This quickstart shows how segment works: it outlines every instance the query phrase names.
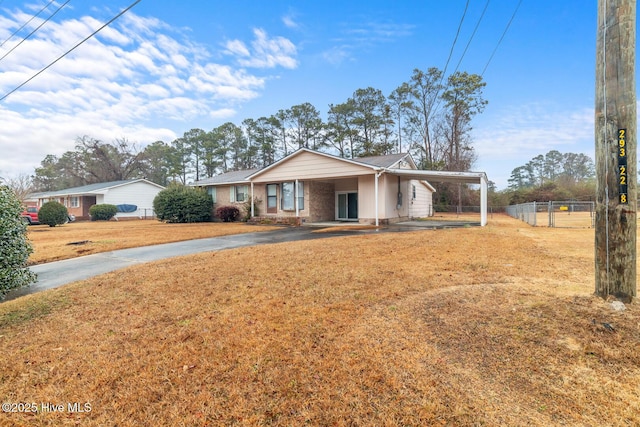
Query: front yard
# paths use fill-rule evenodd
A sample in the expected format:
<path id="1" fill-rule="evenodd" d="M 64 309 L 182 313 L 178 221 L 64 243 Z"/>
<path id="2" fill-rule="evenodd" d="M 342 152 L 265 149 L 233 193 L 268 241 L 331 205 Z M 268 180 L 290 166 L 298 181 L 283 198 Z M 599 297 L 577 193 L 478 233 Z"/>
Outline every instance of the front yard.
<path id="1" fill-rule="evenodd" d="M 163 223 L 155 220 L 135 220 L 131 221 L 110 221 L 78 222 L 70 223 L 52 228 L 46 225 L 28 226 L 28 236 L 34 247 L 34 251 L 29 260 L 31 265 L 71 258 L 96 253 L 142 246 L 218 236 L 272 230 L 278 227 L 258 226 L 251 226 L 244 223 L 208 223 L 174 224 Z"/>
<path id="2" fill-rule="evenodd" d="M 5 402 L 90 403 L 91 412 L 0 413 L 0 418 L 9 425 L 160 425 L 175 426 L 259 425 L 414 426 L 437 425 L 570 425 L 640 425 L 640 314 L 635 303 L 618 313 L 609 304 L 593 296 L 593 230 L 536 229 L 506 217 L 497 217 L 487 227 L 354 236 L 251 247 L 177 258 L 136 267 L 0 304 L 0 392 Z"/>

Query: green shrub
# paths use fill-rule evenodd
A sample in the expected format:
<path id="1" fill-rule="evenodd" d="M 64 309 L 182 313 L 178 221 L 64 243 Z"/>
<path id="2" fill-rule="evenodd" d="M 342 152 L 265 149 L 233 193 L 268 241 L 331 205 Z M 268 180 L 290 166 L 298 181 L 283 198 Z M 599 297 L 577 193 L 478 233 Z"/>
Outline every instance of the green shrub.
<path id="1" fill-rule="evenodd" d="M 240 217 L 240 213 L 239 209 L 235 206 L 222 206 L 216 209 L 216 217 L 225 222 L 231 222 L 236 221 Z"/>
<path id="2" fill-rule="evenodd" d="M 50 201 L 43 204 L 38 213 L 38 219 L 41 224 L 46 224 L 52 227 L 68 222 L 68 212 L 67 208 L 63 205 L 59 203 L 54 201 Z"/>
<path id="3" fill-rule="evenodd" d="M 9 290 L 28 285 L 36 280 L 36 276 L 26 267 L 28 258 L 33 249 L 27 237 L 27 226 L 21 219 L 22 206 L 12 190 L 8 187 L 0 185 L 0 231 L 1 235 L 0 244 L 0 300 Z"/>
<path id="4" fill-rule="evenodd" d="M 158 193 L 154 200 L 153 205 L 156 216 L 159 220 L 171 223 L 183 223 L 206 222 L 211 221 L 211 217 L 213 206 L 212 198 L 203 190 L 177 184 L 173 184 Z"/>
<path id="5" fill-rule="evenodd" d="M 92 221 L 100 220 L 107 221 L 113 218 L 117 213 L 117 206 L 110 204 L 100 204 L 98 205 L 94 205 L 89 208 L 89 212 Z"/>

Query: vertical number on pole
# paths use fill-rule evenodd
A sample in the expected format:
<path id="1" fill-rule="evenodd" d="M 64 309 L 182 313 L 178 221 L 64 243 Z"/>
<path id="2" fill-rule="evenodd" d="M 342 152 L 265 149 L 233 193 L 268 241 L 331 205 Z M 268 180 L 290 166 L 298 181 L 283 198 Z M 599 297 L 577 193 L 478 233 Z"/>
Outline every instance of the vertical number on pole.
<path id="1" fill-rule="evenodd" d="M 619 204 L 628 204 L 627 189 L 627 150 L 626 143 L 627 129 L 618 129 L 618 168 L 619 200 Z"/>

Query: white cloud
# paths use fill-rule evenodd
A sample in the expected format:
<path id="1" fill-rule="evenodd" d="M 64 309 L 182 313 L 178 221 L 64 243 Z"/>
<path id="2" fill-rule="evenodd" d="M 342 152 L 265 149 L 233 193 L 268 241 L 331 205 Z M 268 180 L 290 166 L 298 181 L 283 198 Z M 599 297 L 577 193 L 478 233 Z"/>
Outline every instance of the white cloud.
<path id="1" fill-rule="evenodd" d="M 594 157 L 594 109 L 585 107 L 574 110 L 570 110 L 554 105 L 532 103 L 514 107 L 508 110 L 493 113 L 491 116 L 479 117 L 473 133 L 474 145 L 479 158 L 478 169 L 487 171 L 491 180 L 495 181 L 499 188 L 506 188 L 508 179 L 512 170 L 525 164 L 535 156 L 554 150 L 564 153 L 568 152 L 581 153 Z"/>
<path id="2" fill-rule="evenodd" d="M 296 29 L 299 28 L 299 24 L 295 21 L 293 16 L 291 15 L 287 15 L 282 17 L 282 21 L 284 25 L 288 28 Z"/>
<path id="3" fill-rule="evenodd" d="M 356 54 L 361 51 L 371 49 L 378 45 L 395 41 L 401 38 L 408 37 L 413 33 L 414 25 L 370 20 L 370 21 L 351 23 L 342 23 L 342 32 L 332 39 L 334 45 L 322 53 L 322 58 L 327 62 L 333 65 L 337 65 L 347 60 L 353 59 Z"/>
<path id="4" fill-rule="evenodd" d="M 84 135 L 107 141 L 123 137 L 144 145 L 159 140 L 170 141 L 197 122 L 233 118 L 241 104 L 258 96 L 269 76 L 256 75 L 245 68 L 296 68 L 296 46 L 286 38 L 269 36 L 262 30 L 254 30 L 254 40 L 248 44 L 236 39 L 226 44 L 226 53 L 231 54 L 241 68 L 221 61 L 213 62 L 208 48 L 196 43 L 158 19 L 138 16 L 130 12 L 81 46 L 0 103 L 0 177 L 32 172 L 47 154 L 59 155 L 74 148 L 76 137 Z M 103 24 L 92 17 L 84 16 L 47 24 L 2 61 L 0 72 L 0 97 L 24 82 Z M 21 11 L 9 11 L 0 9 L 0 37 L 19 27 L 30 15 Z M 0 56 L 17 43 L 17 39 L 0 48 Z M 168 129 L 169 121 L 178 129 Z"/>
<path id="5" fill-rule="evenodd" d="M 264 29 L 255 28 L 254 33 L 255 38 L 251 43 L 251 50 L 243 42 L 236 40 L 228 41 L 225 45 L 228 54 L 236 56 L 239 64 L 244 67 L 259 68 L 269 68 L 282 67 L 290 69 L 296 68 L 298 63 L 295 57 L 297 53 L 297 48 L 291 41 L 283 37 L 276 37 L 270 38 Z"/>

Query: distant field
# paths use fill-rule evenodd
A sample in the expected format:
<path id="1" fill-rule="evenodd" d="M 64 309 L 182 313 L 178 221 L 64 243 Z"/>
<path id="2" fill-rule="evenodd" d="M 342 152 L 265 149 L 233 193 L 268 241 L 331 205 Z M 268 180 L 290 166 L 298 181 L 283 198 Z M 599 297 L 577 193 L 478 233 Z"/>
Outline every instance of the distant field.
<path id="1" fill-rule="evenodd" d="M 503 215 L 495 215 L 487 227 L 360 235 L 235 249 L 150 263 L 0 304 L 0 392 L 4 402 L 90 403 L 91 412 L 0 413 L 0 425 L 59 426 L 64 425 L 255 426 L 332 425 L 339 426 L 495 426 L 640 426 L 640 313 L 635 303 L 622 312 L 614 312 L 608 303 L 594 296 L 593 230 L 532 227 Z"/>

